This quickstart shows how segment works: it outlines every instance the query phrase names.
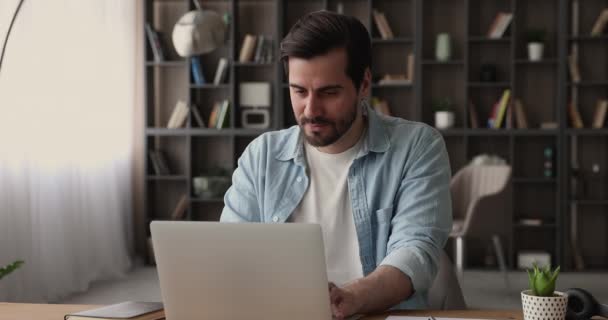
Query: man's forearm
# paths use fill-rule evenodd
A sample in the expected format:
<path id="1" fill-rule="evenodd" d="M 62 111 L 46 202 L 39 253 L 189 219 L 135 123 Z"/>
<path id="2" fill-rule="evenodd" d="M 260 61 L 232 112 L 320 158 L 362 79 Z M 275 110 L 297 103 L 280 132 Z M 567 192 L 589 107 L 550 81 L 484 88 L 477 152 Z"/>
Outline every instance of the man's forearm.
<path id="1" fill-rule="evenodd" d="M 410 277 L 406 275 L 400 270 L 391 266 L 379 266 L 377 269 L 367 276 L 356 281 L 348 285 L 359 300 L 361 304 L 361 308 L 357 313 L 366 313 L 382 311 L 391 307 L 410 297 L 413 293 L 413 287 Z"/>

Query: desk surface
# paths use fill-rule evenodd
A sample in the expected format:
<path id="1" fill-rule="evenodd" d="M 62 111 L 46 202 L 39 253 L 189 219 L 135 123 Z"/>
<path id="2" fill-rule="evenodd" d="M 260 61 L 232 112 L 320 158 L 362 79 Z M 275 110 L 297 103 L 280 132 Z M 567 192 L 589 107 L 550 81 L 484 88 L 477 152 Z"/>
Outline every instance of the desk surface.
<path id="1" fill-rule="evenodd" d="M 8 303 L 0 303 L 0 320 L 62 320 L 65 314 L 91 309 L 100 306 L 88 305 L 70 305 L 48 304 L 30 304 Z M 464 311 L 402 311 L 369 316 L 361 318 L 367 320 L 383 320 L 389 315 L 431 316 L 440 317 L 478 318 L 485 319 L 506 319 L 521 320 L 523 316 L 521 310 L 504 311 L 492 310 L 466 310 Z"/>

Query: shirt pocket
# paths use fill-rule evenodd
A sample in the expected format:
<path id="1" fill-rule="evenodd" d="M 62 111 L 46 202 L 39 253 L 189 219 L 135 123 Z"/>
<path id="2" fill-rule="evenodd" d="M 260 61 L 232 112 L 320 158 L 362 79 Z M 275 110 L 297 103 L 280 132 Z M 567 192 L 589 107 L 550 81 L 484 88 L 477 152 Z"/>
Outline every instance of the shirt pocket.
<path id="1" fill-rule="evenodd" d="M 390 234 L 391 228 L 391 223 L 393 212 L 393 206 L 381 209 L 375 211 L 376 223 L 376 258 L 378 265 L 386 255 L 387 250 L 387 246 Z"/>

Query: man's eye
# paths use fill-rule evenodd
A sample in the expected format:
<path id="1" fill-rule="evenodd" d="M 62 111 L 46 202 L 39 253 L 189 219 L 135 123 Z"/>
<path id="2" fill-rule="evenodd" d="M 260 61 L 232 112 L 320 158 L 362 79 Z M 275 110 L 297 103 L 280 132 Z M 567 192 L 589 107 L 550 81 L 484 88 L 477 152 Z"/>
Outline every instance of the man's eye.
<path id="1" fill-rule="evenodd" d="M 327 95 L 335 95 L 339 92 L 336 90 L 330 90 L 328 91 L 324 91 L 324 94 Z"/>

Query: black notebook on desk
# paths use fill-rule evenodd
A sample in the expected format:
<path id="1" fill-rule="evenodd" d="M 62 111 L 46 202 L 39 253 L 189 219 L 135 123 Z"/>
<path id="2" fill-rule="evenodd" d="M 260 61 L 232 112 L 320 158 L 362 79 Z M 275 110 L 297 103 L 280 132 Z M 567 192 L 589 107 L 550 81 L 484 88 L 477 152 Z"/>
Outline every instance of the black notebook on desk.
<path id="1" fill-rule="evenodd" d="M 163 304 L 156 302 L 133 302 L 129 301 L 98 308 L 65 315 L 64 320 L 88 320 L 92 319 L 103 320 L 118 320 L 122 319 L 135 320 L 157 320 L 165 318 L 164 313 Z"/>

